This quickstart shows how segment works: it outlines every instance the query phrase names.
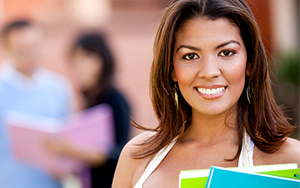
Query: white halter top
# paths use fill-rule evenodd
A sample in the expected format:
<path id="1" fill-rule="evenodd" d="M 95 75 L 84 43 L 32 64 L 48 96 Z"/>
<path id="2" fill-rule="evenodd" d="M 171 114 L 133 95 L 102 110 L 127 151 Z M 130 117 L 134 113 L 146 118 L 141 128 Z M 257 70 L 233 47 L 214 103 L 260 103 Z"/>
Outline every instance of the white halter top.
<path id="1" fill-rule="evenodd" d="M 142 187 L 144 183 L 147 179 L 154 171 L 159 165 L 171 149 L 173 147 L 176 142 L 175 139 L 173 142 L 158 152 L 151 162 L 149 164 L 140 178 L 134 187 L 135 188 L 142 188 Z M 239 157 L 238 166 L 239 167 L 249 166 L 253 166 L 253 156 L 254 144 L 249 135 L 245 132 L 244 131 L 244 136 L 241 153 Z"/>

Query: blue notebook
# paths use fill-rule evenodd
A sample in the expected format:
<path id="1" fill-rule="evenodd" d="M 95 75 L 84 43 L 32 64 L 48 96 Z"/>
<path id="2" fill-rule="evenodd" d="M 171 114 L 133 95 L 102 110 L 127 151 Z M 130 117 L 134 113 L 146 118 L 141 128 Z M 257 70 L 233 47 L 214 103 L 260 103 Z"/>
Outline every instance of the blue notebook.
<path id="1" fill-rule="evenodd" d="M 226 188 L 270 188 L 299 188 L 300 186 L 300 180 L 279 177 L 273 176 L 254 173 L 239 172 L 232 169 L 223 168 L 219 167 L 211 167 L 210 173 L 208 179 L 206 186 L 206 188 L 221 188 L 219 187 Z"/>

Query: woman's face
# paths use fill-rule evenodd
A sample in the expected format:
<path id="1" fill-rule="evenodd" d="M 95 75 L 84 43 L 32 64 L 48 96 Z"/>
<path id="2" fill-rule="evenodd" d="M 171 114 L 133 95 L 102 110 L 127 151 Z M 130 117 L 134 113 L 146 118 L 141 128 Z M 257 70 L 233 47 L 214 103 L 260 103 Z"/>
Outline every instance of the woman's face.
<path id="1" fill-rule="evenodd" d="M 98 61 L 100 61 L 100 59 L 96 54 L 87 52 L 80 48 L 76 48 L 72 53 L 70 58 L 74 75 L 76 83 L 81 90 L 89 90 L 96 86 L 100 76 L 102 69 L 103 63 Z"/>
<path id="2" fill-rule="evenodd" d="M 180 91 L 187 102 L 192 108 L 193 115 L 198 114 L 212 116 L 220 115 L 226 113 L 238 100 L 243 90 L 245 81 L 246 72 L 247 54 L 245 46 L 241 36 L 239 28 L 231 23 L 228 19 L 222 18 L 213 21 L 201 17 L 186 22 L 176 34 L 176 37 L 173 56 L 173 63 L 174 69 L 172 75 L 173 80 L 178 83 Z"/>

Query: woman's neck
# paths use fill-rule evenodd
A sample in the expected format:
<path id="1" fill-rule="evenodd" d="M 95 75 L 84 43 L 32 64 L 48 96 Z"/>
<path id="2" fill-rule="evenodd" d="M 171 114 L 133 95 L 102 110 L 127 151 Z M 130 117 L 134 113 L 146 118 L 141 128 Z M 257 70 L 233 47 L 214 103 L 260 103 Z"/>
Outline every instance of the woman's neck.
<path id="1" fill-rule="evenodd" d="M 192 118 L 191 123 L 183 137 L 186 140 L 191 140 L 189 141 L 195 140 L 208 143 L 215 142 L 226 139 L 226 140 L 230 140 L 235 142 L 238 143 L 237 119 L 237 114 L 235 110 L 234 112 L 233 112 L 229 114 L 226 113 L 214 116 L 210 116 L 193 113 L 192 114 Z"/>

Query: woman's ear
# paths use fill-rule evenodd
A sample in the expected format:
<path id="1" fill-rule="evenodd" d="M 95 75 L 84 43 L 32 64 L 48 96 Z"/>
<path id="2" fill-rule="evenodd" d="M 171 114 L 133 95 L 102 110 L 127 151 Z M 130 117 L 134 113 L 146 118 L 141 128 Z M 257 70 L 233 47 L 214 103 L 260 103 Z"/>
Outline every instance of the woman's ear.
<path id="1" fill-rule="evenodd" d="M 174 68 L 172 68 L 171 76 L 173 81 L 176 82 L 178 81 L 176 76 Z"/>
<path id="2" fill-rule="evenodd" d="M 250 76 L 251 70 L 252 72 L 251 67 L 250 63 L 247 63 L 246 66 L 246 75 L 249 76 Z"/>

